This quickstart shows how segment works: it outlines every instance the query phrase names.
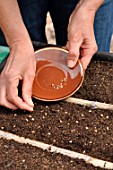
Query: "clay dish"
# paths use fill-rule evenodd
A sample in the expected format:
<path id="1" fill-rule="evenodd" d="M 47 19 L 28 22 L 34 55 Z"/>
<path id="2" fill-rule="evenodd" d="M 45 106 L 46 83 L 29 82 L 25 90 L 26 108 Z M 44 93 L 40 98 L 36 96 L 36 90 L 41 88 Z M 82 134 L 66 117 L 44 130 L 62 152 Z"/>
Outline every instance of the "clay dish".
<path id="1" fill-rule="evenodd" d="M 33 87 L 32 96 L 37 99 L 45 101 L 58 101 L 67 98 L 72 95 L 79 89 L 82 84 L 84 77 L 84 71 L 82 65 L 80 61 L 77 62 L 76 66 L 72 69 L 70 69 L 67 65 L 67 63 L 68 51 L 61 48 L 53 47 L 48 47 L 39 50 L 35 52 L 36 61 L 37 61 L 36 71 L 36 75 L 34 80 Z"/>

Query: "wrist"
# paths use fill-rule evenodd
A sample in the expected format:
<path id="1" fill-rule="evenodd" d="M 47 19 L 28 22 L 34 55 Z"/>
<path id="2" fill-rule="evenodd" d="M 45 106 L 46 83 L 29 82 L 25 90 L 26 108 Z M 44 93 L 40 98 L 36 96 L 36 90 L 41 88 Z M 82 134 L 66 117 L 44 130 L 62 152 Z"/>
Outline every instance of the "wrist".
<path id="1" fill-rule="evenodd" d="M 8 46 L 13 46 L 11 45 L 17 42 L 24 41 L 28 42 L 27 41 L 29 42 L 30 38 L 26 28 L 25 27 L 23 23 L 17 24 L 15 23 L 13 26 L 7 23 L 5 23 L 1 28 L 4 33 Z"/>
<path id="2" fill-rule="evenodd" d="M 82 6 L 88 10 L 90 10 L 96 12 L 101 5 L 103 4 L 104 0 L 80 0 L 79 2 L 81 6 Z"/>

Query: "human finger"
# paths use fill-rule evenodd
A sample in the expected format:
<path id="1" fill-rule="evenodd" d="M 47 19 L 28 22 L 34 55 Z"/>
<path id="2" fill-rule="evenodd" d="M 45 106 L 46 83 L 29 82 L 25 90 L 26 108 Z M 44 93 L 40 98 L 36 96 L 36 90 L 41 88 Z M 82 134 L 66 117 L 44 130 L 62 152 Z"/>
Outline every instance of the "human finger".
<path id="1" fill-rule="evenodd" d="M 73 41 L 70 40 L 68 44 L 68 46 L 69 50 L 67 63 L 70 68 L 73 68 L 75 65 L 79 57 L 80 53 L 80 51 L 81 41 L 75 41 L 71 40 Z"/>
<path id="2" fill-rule="evenodd" d="M 29 74 L 29 76 L 24 76 L 22 87 L 22 96 L 24 100 L 30 107 L 34 107 L 34 105 L 31 96 L 32 98 L 32 86 L 35 75 L 36 74 Z"/>
<path id="3" fill-rule="evenodd" d="M 4 86 L 1 86 L 0 89 L 0 105 L 8 108 L 11 109 L 15 110 L 19 108 L 17 107 L 13 104 L 11 102 L 7 101 L 6 96 L 6 90 Z"/>
<path id="4" fill-rule="evenodd" d="M 7 100 L 15 105 L 19 108 L 24 110 L 33 111 L 33 108 L 31 107 L 23 100 L 18 96 L 18 88 L 19 80 L 17 80 L 17 83 L 14 83 L 12 80 L 9 84 L 9 85 L 6 86 L 6 92 Z"/>

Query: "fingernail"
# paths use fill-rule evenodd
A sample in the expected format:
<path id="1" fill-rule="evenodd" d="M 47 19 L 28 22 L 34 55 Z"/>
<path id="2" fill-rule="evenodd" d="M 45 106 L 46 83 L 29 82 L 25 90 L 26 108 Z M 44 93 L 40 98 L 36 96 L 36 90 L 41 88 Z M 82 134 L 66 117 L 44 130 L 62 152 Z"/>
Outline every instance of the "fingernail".
<path id="1" fill-rule="evenodd" d="M 30 111 L 33 112 L 34 111 L 33 108 L 30 108 Z"/>
<path id="2" fill-rule="evenodd" d="M 29 103 L 33 108 L 34 104 L 33 101 L 30 99 L 29 98 Z"/>
<path id="3" fill-rule="evenodd" d="M 74 63 L 75 64 L 73 60 L 68 60 L 68 65 L 70 68 L 74 67 Z"/>

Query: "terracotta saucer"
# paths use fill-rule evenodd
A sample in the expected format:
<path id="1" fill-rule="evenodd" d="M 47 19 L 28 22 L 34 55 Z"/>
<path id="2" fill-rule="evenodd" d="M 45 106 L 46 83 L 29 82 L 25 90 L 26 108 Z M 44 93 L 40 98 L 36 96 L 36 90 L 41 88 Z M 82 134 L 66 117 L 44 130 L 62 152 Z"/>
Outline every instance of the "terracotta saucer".
<path id="1" fill-rule="evenodd" d="M 72 69 L 70 69 L 67 65 L 67 63 L 68 51 L 61 48 L 53 47 L 48 47 L 39 50 L 35 52 L 35 55 L 37 63 L 36 74 L 33 85 L 33 90 L 32 94 L 34 98 L 45 101 L 56 101 L 64 99 L 72 95 L 79 89 L 82 84 L 84 77 L 84 71 L 82 65 L 80 61 L 77 62 L 76 66 Z"/>

